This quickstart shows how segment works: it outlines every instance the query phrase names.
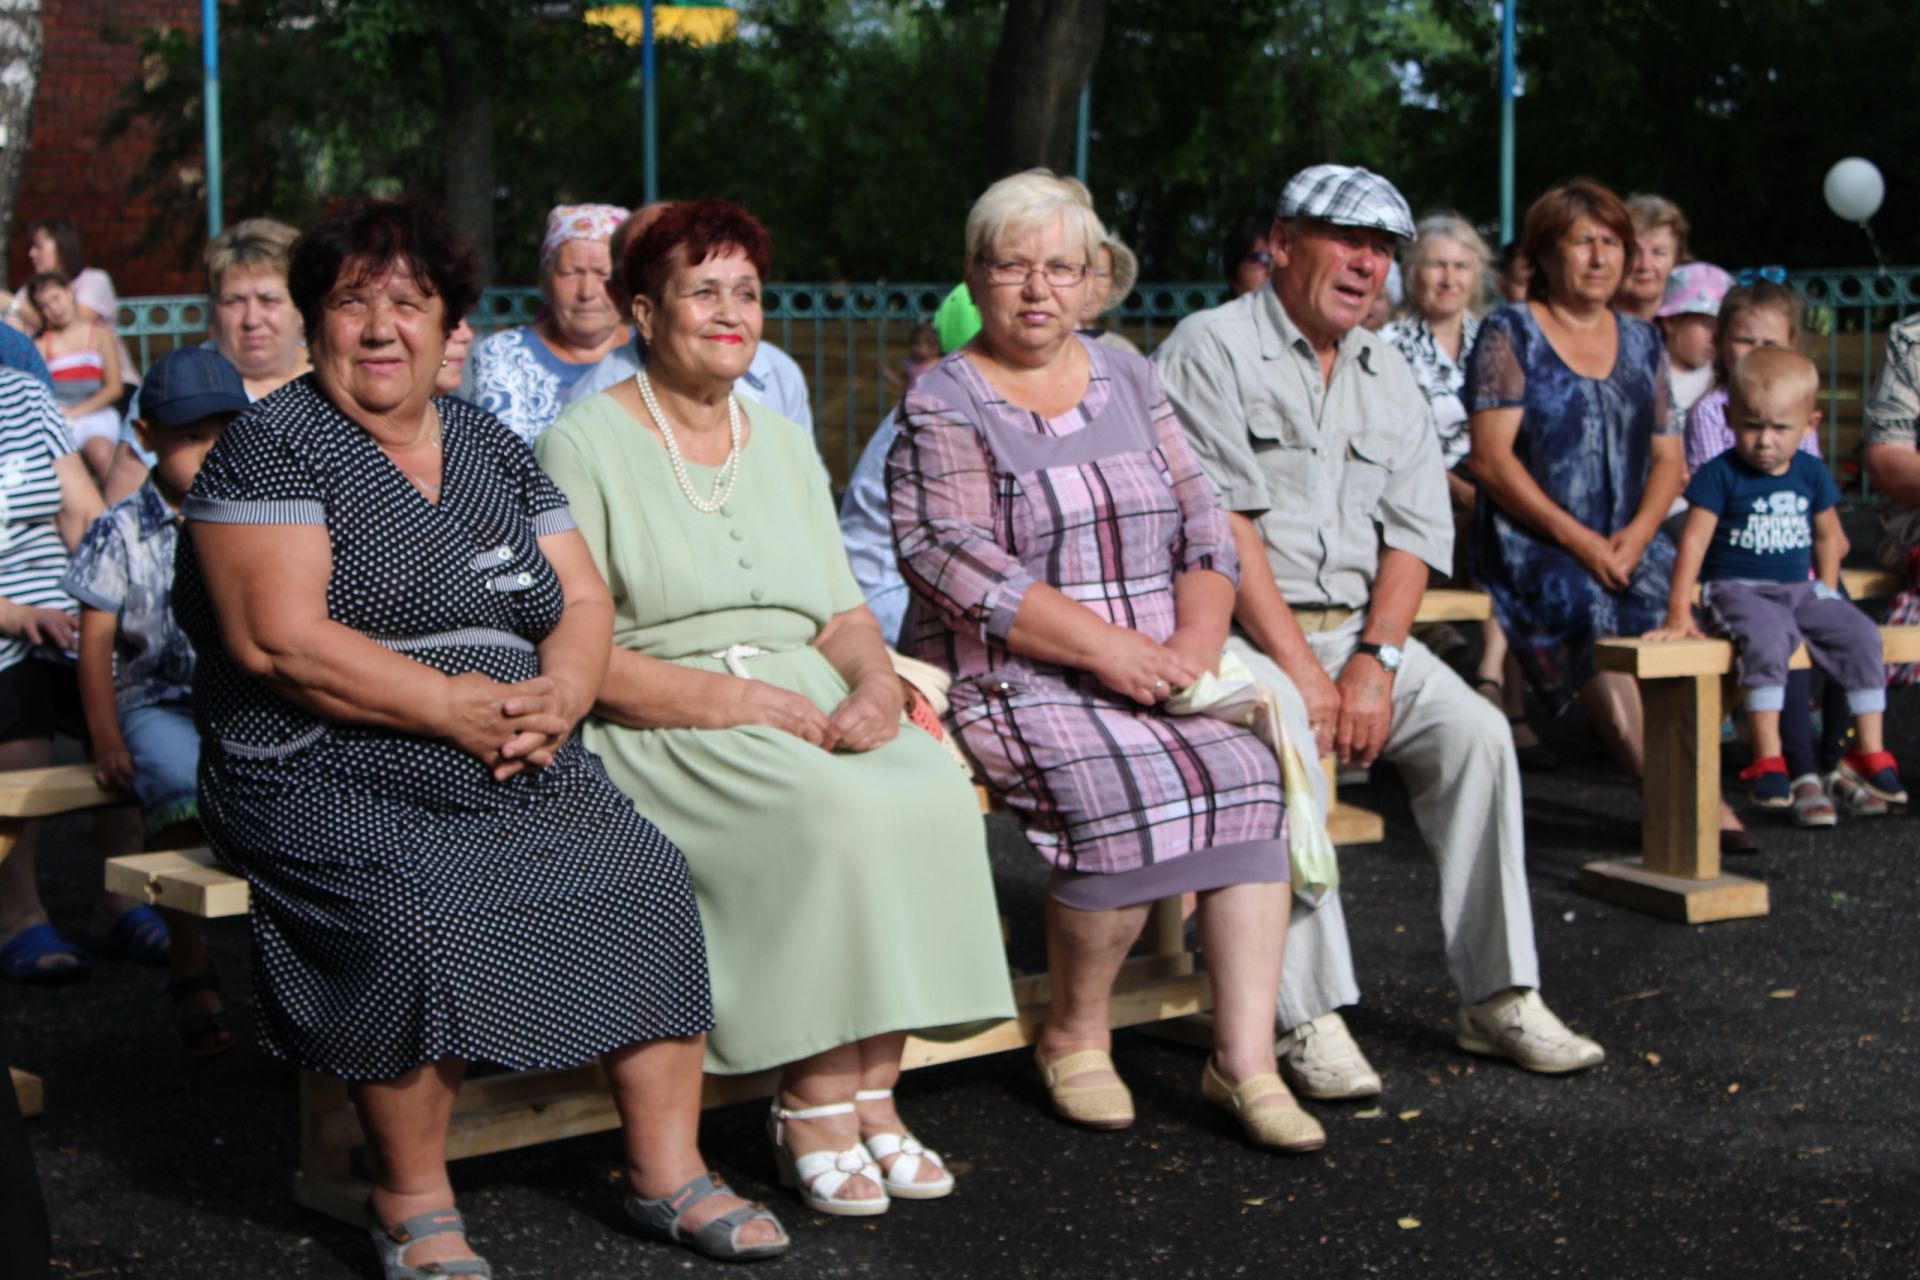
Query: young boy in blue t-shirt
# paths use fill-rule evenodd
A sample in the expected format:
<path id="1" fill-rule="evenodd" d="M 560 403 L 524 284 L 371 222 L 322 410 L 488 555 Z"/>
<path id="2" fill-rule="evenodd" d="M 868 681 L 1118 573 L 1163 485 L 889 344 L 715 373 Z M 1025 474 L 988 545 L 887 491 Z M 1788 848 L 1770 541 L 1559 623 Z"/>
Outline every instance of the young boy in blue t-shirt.
<path id="1" fill-rule="evenodd" d="M 1817 421 L 1818 371 L 1808 357 L 1787 348 L 1759 348 L 1742 357 L 1731 373 L 1728 417 L 1735 445 L 1697 470 L 1684 495 L 1691 506 L 1676 559 L 1666 622 L 1650 639 L 1702 638 L 1690 607 L 1696 579 L 1713 628 L 1735 643 L 1756 759 L 1743 773 L 1757 803 L 1778 806 L 1791 795 L 1779 724 L 1790 657 L 1803 640 L 1812 659 L 1844 688 L 1856 728 L 1856 744 L 1839 765 L 1841 775 L 1891 805 L 1908 800 L 1893 756 L 1884 749 L 1885 678 L 1879 629 L 1837 590 L 1845 540 L 1836 509 L 1840 494 L 1825 464 L 1797 449 Z"/>

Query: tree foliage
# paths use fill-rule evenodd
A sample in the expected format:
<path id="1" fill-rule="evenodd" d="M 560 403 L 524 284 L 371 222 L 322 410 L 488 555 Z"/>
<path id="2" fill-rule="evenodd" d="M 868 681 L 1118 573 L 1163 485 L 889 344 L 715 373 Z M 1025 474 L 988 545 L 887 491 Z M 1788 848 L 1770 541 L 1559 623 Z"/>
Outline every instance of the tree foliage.
<path id="1" fill-rule="evenodd" d="M 1920 60 L 1907 0 L 1521 0 L 1518 184 L 1521 200 L 1576 172 L 1676 199 L 1695 221 L 1695 251 L 1723 263 L 1853 264 L 1868 257 L 1864 239 L 1824 210 L 1819 177 L 1843 154 L 1872 156 L 1889 176 L 1888 207 L 1877 225 L 1890 259 L 1920 257 L 1919 185 L 1900 166 L 1920 145 Z M 544 209 L 559 200 L 642 200 L 643 144 L 638 51 L 580 18 L 582 5 L 533 0 L 473 0 L 454 7 L 403 0 L 232 0 L 222 5 L 228 210 L 306 219 L 328 194 L 409 189 L 445 197 L 465 183 L 469 224 L 496 248 L 501 280 L 530 280 Z M 1093 81 L 1090 181 L 1102 210 L 1141 252 L 1148 279 L 1212 277 L 1221 229 L 1249 209 L 1269 207 L 1289 172 L 1324 159 L 1366 164 L 1398 181 L 1418 212 L 1451 207 L 1486 227 L 1498 218 L 1497 9 L 1487 0 L 1264 0 L 1206 5 L 1108 0 Z M 789 279 L 947 279 L 957 271 L 966 207 L 997 170 L 994 123 L 1016 99 L 991 90 L 994 55 L 1019 14 L 1074 7 L 1049 0 L 741 0 L 740 38 L 708 47 L 663 40 L 658 53 L 659 171 L 665 196 L 724 195 L 754 208 L 776 234 L 776 274 Z M 124 117 L 148 116 L 163 132 L 145 182 L 171 201 L 155 242 L 191 244 L 202 206 L 197 32 L 143 32 L 148 74 L 125 92 Z M 477 164 L 475 113 L 491 122 L 491 165 Z M 471 206 L 476 199 L 493 215 L 490 233 Z"/>

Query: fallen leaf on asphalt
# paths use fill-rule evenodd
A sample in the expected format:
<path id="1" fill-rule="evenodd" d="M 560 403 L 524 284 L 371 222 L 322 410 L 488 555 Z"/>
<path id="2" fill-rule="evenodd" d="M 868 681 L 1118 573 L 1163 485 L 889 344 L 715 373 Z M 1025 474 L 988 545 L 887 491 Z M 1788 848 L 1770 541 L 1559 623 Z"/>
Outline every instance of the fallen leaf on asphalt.
<path id="1" fill-rule="evenodd" d="M 1781 999 L 1790 999 L 1797 996 L 1797 989 L 1793 988 L 1781 988 L 1770 991 L 1768 994 L 1770 998 Z"/>
<path id="2" fill-rule="evenodd" d="M 1739 1092 L 1741 1087 L 1739 1081 L 1728 1084 L 1726 1092 L 1730 1094 L 1734 1094 Z"/>
<path id="3" fill-rule="evenodd" d="M 1615 1006 L 1656 996 L 1662 994 L 1664 989 L 1647 989 L 1614 999 L 1611 1004 Z"/>
<path id="4" fill-rule="evenodd" d="M 1651 1065 L 1659 1065 L 1661 1061 L 1661 1056 L 1656 1052 L 1649 1051 L 1643 1054 L 1644 1059 Z"/>
<path id="5" fill-rule="evenodd" d="M 1867 1044 L 1877 1039 L 1877 1035 L 1870 1033 L 1861 1035 L 1856 1039 L 1856 1047 L 1863 1047 Z"/>
<path id="6" fill-rule="evenodd" d="M 1377 1105 L 1354 1113 L 1354 1118 L 1359 1119 L 1370 1119 L 1380 1117 L 1383 1113 L 1383 1109 Z"/>
<path id="7" fill-rule="evenodd" d="M 1418 1109 L 1410 1109 L 1399 1112 L 1397 1118 L 1403 1121 L 1409 1121 L 1419 1116 L 1422 1112 Z"/>
<path id="8" fill-rule="evenodd" d="M 1410 1217 L 1402 1217 L 1397 1220 L 1400 1228 L 1405 1229 L 1415 1229 L 1421 1226 L 1419 1218 Z"/>
<path id="9" fill-rule="evenodd" d="M 1256 1198 L 1244 1200 L 1243 1205 L 1258 1207 L 1265 1204 L 1270 1198 L 1270 1196 L 1261 1196 Z"/>

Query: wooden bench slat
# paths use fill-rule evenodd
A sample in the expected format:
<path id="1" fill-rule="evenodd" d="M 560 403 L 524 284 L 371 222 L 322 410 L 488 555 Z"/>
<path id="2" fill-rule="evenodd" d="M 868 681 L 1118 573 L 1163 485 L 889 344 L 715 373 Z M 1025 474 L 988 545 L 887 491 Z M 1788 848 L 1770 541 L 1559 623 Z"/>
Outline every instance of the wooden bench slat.
<path id="1" fill-rule="evenodd" d="M 220 918 L 247 914 L 250 898 L 248 881 L 220 867 L 209 849 L 200 848 L 127 855 L 106 860 L 106 886 L 109 891 L 141 899 L 155 906 L 165 907 L 203 918 Z"/>
<path id="2" fill-rule="evenodd" d="M 95 782 L 91 765 L 66 765 L 0 772 L 0 819 L 30 819 L 134 803 L 131 795 L 102 788 Z"/>
<path id="3" fill-rule="evenodd" d="M 1413 621 L 1417 624 L 1485 620 L 1492 617 L 1492 601 L 1486 593 L 1475 590 L 1456 588 L 1430 588 L 1424 592 Z"/>
<path id="4" fill-rule="evenodd" d="M 1731 642 L 1720 639 L 1656 641 L 1635 638 L 1602 640 L 1595 645 L 1595 665 L 1602 670 L 1634 675 L 1644 679 L 1725 675 L 1734 669 L 1735 656 Z M 1881 626 L 1880 630 L 1886 662 L 1920 661 L 1920 626 Z M 1789 665 L 1797 670 L 1812 665 L 1803 645 L 1794 652 Z"/>
<path id="5" fill-rule="evenodd" d="M 24 1118 L 31 1118 L 42 1114 L 44 1107 L 44 1086 L 40 1077 L 17 1068 L 8 1067 L 10 1081 L 18 1102 L 20 1114 Z"/>

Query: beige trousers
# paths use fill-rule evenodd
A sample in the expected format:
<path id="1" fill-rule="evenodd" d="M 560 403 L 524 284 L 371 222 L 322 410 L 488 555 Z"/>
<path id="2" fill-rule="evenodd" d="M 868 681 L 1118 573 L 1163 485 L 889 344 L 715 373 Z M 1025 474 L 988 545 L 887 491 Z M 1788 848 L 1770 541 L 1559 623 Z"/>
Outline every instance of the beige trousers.
<path id="1" fill-rule="evenodd" d="M 1478 1002 L 1508 987 L 1538 987 L 1539 977 L 1525 867 L 1520 782 L 1509 728 L 1503 715 L 1417 640 L 1410 638 L 1393 689 L 1393 722 L 1382 758 L 1398 767 L 1411 798 L 1416 823 L 1440 873 L 1439 910 L 1450 976 L 1462 1001 Z M 1314 908 L 1295 898 L 1285 957 L 1276 1024 L 1286 1030 L 1360 998 L 1340 896 L 1336 892 Z M 1277 695 L 1292 740 L 1311 744 L 1304 705 L 1294 685 L 1265 654 L 1237 633 L 1228 644 Z M 1307 633 L 1307 641 L 1326 673 L 1336 680 L 1360 639 L 1366 616 L 1360 613 L 1331 630 Z M 1315 751 L 1307 750 L 1307 767 L 1324 813 L 1328 788 Z M 1342 851 L 1343 858 L 1368 856 Z"/>

